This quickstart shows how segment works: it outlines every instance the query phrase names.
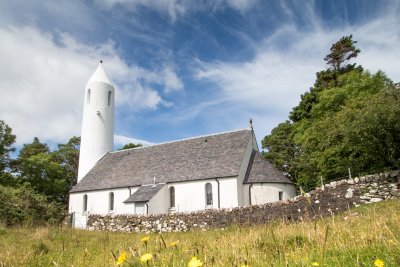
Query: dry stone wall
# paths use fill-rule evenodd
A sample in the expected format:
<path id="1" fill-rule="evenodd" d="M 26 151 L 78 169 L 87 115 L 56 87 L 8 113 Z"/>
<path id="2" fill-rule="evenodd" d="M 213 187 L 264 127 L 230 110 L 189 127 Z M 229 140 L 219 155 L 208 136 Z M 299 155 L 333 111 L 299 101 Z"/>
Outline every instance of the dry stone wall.
<path id="1" fill-rule="evenodd" d="M 392 172 L 341 180 L 332 182 L 305 194 L 297 196 L 289 200 L 266 204 L 249 206 L 227 209 L 217 209 L 188 213 L 180 213 L 142 216 L 132 215 L 90 215 L 88 221 L 88 230 L 102 230 L 149 233 L 154 232 L 173 232 L 194 230 L 198 229 L 205 230 L 215 228 L 225 228 L 232 225 L 238 225 L 242 226 L 268 223 L 273 220 L 295 221 L 327 217 L 360 205 L 382 201 L 388 199 L 400 197 L 400 170 Z"/>

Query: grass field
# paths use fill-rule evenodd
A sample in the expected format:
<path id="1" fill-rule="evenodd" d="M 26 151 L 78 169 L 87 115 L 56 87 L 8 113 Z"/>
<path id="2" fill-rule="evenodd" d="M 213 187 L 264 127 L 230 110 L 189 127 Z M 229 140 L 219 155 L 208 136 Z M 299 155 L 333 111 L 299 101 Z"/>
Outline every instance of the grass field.
<path id="1" fill-rule="evenodd" d="M 223 266 L 400 266 L 400 200 L 391 200 L 379 203 L 367 205 L 353 209 L 341 215 L 320 220 L 295 223 L 274 222 L 267 225 L 248 227 L 240 227 L 234 226 L 224 230 L 213 230 L 202 232 L 173 233 L 142 235 L 144 234 L 83 231 L 66 228 L 32 228 L 24 227 L 11 229 L 0 227 L 0 266 L 116 266 L 119 257 L 120 266 L 189 266 Z"/>

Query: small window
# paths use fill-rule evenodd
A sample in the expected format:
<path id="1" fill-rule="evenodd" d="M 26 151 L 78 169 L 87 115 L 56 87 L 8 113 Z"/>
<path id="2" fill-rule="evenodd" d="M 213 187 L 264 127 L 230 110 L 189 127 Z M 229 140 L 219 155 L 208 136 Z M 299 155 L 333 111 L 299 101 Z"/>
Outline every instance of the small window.
<path id="1" fill-rule="evenodd" d="M 115 193 L 111 192 L 109 194 L 109 209 L 107 210 L 112 211 L 114 210 L 114 194 Z"/>
<path id="2" fill-rule="evenodd" d="M 83 213 L 86 213 L 87 211 L 88 197 L 86 194 L 83 196 Z"/>
<path id="3" fill-rule="evenodd" d="M 175 208 L 175 189 L 174 187 L 170 187 L 169 191 L 170 199 L 170 208 Z"/>
<path id="4" fill-rule="evenodd" d="M 206 205 L 208 206 L 212 206 L 213 204 L 213 200 L 212 187 L 211 183 L 207 183 L 205 186 L 206 196 Z"/>
<path id="5" fill-rule="evenodd" d="M 279 201 L 283 200 L 283 191 L 279 191 L 279 195 L 278 198 L 279 196 Z"/>
<path id="6" fill-rule="evenodd" d="M 88 89 L 87 94 L 87 104 L 90 104 L 91 90 L 92 89 Z"/>
<path id="7" fill-rule="evenodd" d="M 110 90 L 108 93 L 108 106 L 110 106 L 111 102 L 111 97 L 112 93 Z"/>

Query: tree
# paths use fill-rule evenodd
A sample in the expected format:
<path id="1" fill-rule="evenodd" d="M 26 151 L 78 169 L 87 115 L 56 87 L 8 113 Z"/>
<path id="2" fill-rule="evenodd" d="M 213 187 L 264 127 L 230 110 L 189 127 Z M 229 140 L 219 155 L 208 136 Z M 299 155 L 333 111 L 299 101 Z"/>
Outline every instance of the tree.
<path id="1" fill-rule="evenodd" d="M 50 151 L 49 147 L 45 144 L 40 142 L 39 138 L 35 137 L 32 143 L 28 144 L 24 144 L 16 161 L 16 169 L 18 172 L 18 177 L 21 184 L 25 183 L 29 183 L 35 191 L 48 197 L 53 200 L 65 203 L 69 187 L 68 179 L 69 175 L 62 162 L 60 154 Z"/>
<path id="2" fill-rule="evenodd" d="M 333 71 L 337 73 L 341 73 L 346 70 L 350 68 L 355 67 L 355 64 L 351 65 L 343 65 L 351 59 L 356 57 L 362 51 L 354 46 L 358 42 L 352 40 L 352 35 L 342 37 L 339 41 L 332 45 L 330 49 L 331 53 L 327 55 L 324 59 L 327 63 L 327 64 Z"/>
<path id="3" fill-rule="evenodd" d="M 293 108 L 289 116 L 290 120 L 280 124 L 267 136 L 263 139 L 262 146 L 268 150 L 263 155 L 273 162 L 280 170 L 290 173 L 296 183 L 308 191 L 318 185 L 321 177 L 326 181 L 347 175 L 349 166 L 357 174 L 376 172 L 388 169 L 400 168 L 400 139 L 399 86 L 395 84 L 382 72 L 371 74 L 355 64 L 348 64 L 349 60 L 356 57 L 360 51 L 350 35 L 343 37 L 336 43 L 332 45 L 330 54 L 325 57 L 329 68 L 317 73 L 316 81 L 309 91 L 302 95 L 299 105 Z"/>
<path id="4" fill-rule="evenodd" d="M 60 202 L 66 202 L 66 198 L 68 193 L 68 183 L 66 178 L 67 174 L 65 169 L 57 161 L 53 153 L 40 153 L 21 160 L 20 171 L 20 177 L 23 183 L 29 183 L 35 191 L 48 197 L 53 200 Z"/>
<path id="5" fill-rule="evenodd" d="M 143 145 L 139 143 L 137 144 L 133 143 L 129 143 L 125 145 L 120 149 L 118 150 L 123 150 L 133 148 L 142 147 Z"/>
<path id="6" fill-rule="evenodd" d="M 307 92 L 301 96 L 301 100 L 298 106 L 294 107 L 290 113 L 289 117 L 294 123 L 311 117 L 310 113 L 314 105 L 318 103 L 320 93 L 333 87 L 336 87 L 339 76 L 352 71 L 363 72 L 362 66 L 356 66 L 356 64 L 345 64 L 351 59 L 356 57 L 362 51 L 355 47 L 356 41 L 352 41 L 352 35 L 342 37 L 339 41 L 332 45 L 330 51 L 332 52 L 324 58 L 330 68 L 320 71 L 316 73 L 316 80 L 313 87 Z"/>
<path id="7" fill-rule="evenodd" d="M 280 123 L 277 127 L 273 129 L 270 135 L 265 136 L 262 142 L 262 148 L 267 150 L 263 154 L 265 158 L 269 159 L 278 169 L 285 173 L 293 180 L 295 179 L 294 159 L 296 156 L 296 147 L 292 139 L 293 126 L 289 121 L 283 122 L 285 123 Z"/>
<path id="8" fill-rule="evenodd" d="M 313 120 L 296 133 L 295 140 L 301 147 L 298 168 L 303 168 L 302 172 L 305 176 L 312 177 L 322 175 L 328 180 L 346 175 L 350 166 L 356 173 L 380 171 L 386 168 L 396 168 L 399 151 L 399 128 L 395 128 L 400 124 L 399 110 L 398 106 L 399 90 L 394 89 L 393 83 L 381 72 L 371 75 L 366 72 L 361 74 L 357 71 L 342 75 L 339 79 L 339 86 L 321 93 L 320 100 L 311 112 Z M 302 127 L 302 122 L 296 124 L 295 128 Z"/>
<path id="9" fill-rule="evenodd" d="M 50 150 L 46 143 L 41 143 L 38 137 L 34 137 L 33 142 L 29 144 L 24 144 L 21 149 L 18 156 L 19 160 L 27 159 L 32 156 L 37 154 L 42 153 L 46 154 L 50 152 Z"/>
<path id="10" fill-rule="evenodd" d="M 54 151 L 55 158 L 59 163 L 65 170 L 66 174 L 66 178 L 68 185 L 69 190 L 76 184 L 77 180 L 79 160 L 80 142 L 80 137 L 73 136 L 75 137 L 70 138 L 66 144 L 58 144 L 58 150 Z"/>
<path id="11" fill-rule="evenodd" d="M 12 147 L 15 142 L 16 136 L 12 134 L 12 130 L 4 121 L 0 120 L 0 184 L 7 185 L 11 184 L 13 179 L 11 175 L 8 171 L 10 167 L 11 160 L 10 153 L 14 152 L 16 148 Z"/>

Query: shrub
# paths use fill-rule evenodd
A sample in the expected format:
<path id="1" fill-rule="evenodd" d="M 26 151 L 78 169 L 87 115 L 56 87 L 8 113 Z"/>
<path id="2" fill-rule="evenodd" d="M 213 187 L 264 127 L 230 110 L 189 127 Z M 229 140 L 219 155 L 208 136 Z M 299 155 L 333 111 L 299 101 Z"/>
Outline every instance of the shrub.
<path id="1" fill-rule="evenodd" d="M 53 201 L 49 201 L 47 197 L 37 193 L 27 185 L 23 185 L 17 188 L 2 186 L 0 186 L 0 203 L 3 203 L 0 207 L 0 224 L 7 226 L 13 226 L 25 224 L 32 225 L 54 224 L 59 222 L 63 215 L 63 205 Z"/>

